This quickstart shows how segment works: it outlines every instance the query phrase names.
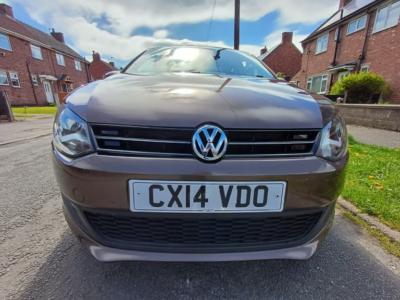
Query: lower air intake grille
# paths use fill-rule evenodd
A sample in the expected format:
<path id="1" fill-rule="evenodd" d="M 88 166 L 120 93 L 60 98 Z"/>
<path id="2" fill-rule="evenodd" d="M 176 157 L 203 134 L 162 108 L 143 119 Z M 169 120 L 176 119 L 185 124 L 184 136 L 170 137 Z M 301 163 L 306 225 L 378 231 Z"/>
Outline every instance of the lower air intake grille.
<path id="1" fill-rule="evenodd" d="M 184 218 L 152 217 L 120 216 L 86 212 L 86 216 L 93 227 L 105 240 L 135 244 L 142 243 L 157 245 L 170 245 L 205 246 L 210 245 L 233 246 L 259 245 L 266 246 L 278 243 L 292 243 L 298 241 L 307 235 L 321 216 L 321 212 L 288 216 L 258 217 L 238 217 L 192 218 L 188 217 Z"/>

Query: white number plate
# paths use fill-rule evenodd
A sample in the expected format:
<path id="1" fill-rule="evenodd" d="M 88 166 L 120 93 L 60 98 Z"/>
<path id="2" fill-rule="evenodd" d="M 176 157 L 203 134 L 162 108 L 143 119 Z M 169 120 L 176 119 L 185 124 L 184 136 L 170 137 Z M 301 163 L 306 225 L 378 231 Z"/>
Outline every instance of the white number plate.
<path id="1" fill-rule="evenodd" d="M 196 213 L 203 212 L 207 213 L 238 212 L 281 212 L 283 209 L 286 187 L 286 182 L 193 182 L 151 181 L 129 180 L 130 206 L 132 212 L 163 212 Z"/>

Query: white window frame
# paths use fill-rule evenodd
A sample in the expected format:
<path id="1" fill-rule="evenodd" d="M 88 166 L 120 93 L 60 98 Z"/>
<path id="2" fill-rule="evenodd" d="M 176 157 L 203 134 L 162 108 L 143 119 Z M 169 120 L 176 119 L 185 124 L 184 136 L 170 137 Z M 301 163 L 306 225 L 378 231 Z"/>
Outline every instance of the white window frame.
<path id="1" fill-rule="evenodd" d="M 300 80 L 295 80 L 294 83 L 295 85 L 299 86 L 300 84 Z"/>
<path id="2" fill-rule="evenodd" d="M 82 71 L 82 66 L 80 61 L 76 60 L 75 61 L 75 69 L 79 71 Z"/>
<path id="3" fill-rule="evenodd" d="M 347 35 L 350 35 L 354 33 L 362 30 L 365 29 L 367 22 L 367 15 L 365 15 L 348 23 L 347 31 Z M 350 27 L 350 25 L 354 23 L 356 23 L 356 29 L 354 31 L 350 32 L 349 33 Z M 363 27 L 357 27 L 359 26 L 359 22 L 363 19 L 365 19 Z"/>
<path id="4" fill-rule="evenodd" d="M 334 40 L 335 41 L 337 41 L 339 38 L 339 29 L 338 27 L 335 31 Z"/>
<path id="5" fill-rule="evenodd" d="M 329 40 L 329 33 L 326 34 L 322 36 L 317 39 L 316 51 L 315 53 L 316 55 L 322 53 L 326 52 L 328 48 Z M 324 49 L 322 48 L 325 41 L 326 43 L 326 48 Z M 320 43 L 322 45 L 319 47 Z"/>
<path id="6" fill-rule="evenodd" d="M 65 66 L 65 60 L 64 55 L 60 53 L 56 53 L 56 56 L 57 64 L 61 66 Z"/>
<path id="7" fill-rule="evenodd" d="M 0 85 L 7 86 L 9 85 L 9 79 L 7 75 L 7 72 L 5 71 L 0 71 L 0 74 L 3 74 L 2 78 L 3 77 L 5 76 L 6 80 L 6 84 L 0 83 Z"/>
<path id="8" fill-rule="evenodd" d="M 38 86 L 39 85 L 38 80 L 36 75 L 32 75 L 32 81 L 33 85 Z"/>
<path id="9" fill-rule="evenodd" d="M 31 46 L 31 49 L 32 57 L 36 59 L 43 60 L 43 56 L 42 54 L 41 47 L 33 45 L 34 44 L 29 45 Z M 40 55 L 40 57 L 35 57 L 34 53 L 33 49 L 34 51 L 34 49 L 39 51 Z"/>
<path id="10" fill-rule="evenodd" d="M 369 73 L 369 65 L 362 65 L 360 69 L 360 72 L 364 72 Z M 366 69 L 366 71 L 363 71 L 363 69 Z"/>
<path id="11" fill-rule="evenodd" d="M 0 47 L 0 49 L 6 50 L 8 51 L 12 51 L 11 43 L 8 35 L 1 33 L 0 32 L 0 36 L 4 36 L 7 40 L 8 41 L 9 49 Z"/>
<path id="12" fill-rule="evenodd" d="M 10 77 L 11 81 L 11 83 L 12 87 L 17 88 L 21 88 L 20 79 L 19 81 L 18 73 L 16 72 L 9 72 Z M 13 79 L 18 81 L 18 85 L 14 85 L 13 80 Z M 14 77 L 16 78 L 13 78 Z"/>
<path id="13" fill-rule="evenodd" d="M 316 93 L 321 94 L 326 94 L 328 85 L 328 81 L 329 77 L 328 74 L 322 74 L 324 75 L 319 75 L 311 77 L 310 76 L 307 80 L 307 84 L 306 88 L 310 90 L 311 90 L 312 84 L 314 79 L 320 77 L 321 77 L 321 85 L 319 91 L 315 91 Z M 320 89 L 322 88 L 322 84 L 325 80 L 326 81 L 325 88 L 325 90 L 323 91 Z"/>
<path id="14" fill-rule="evenodd" d="M 387 26 L 387 24 L 389 13 L 392 8 L 392 7 L 394 4 L 396 9 L 400 5 L 400 1 L 396 1 L 380 8 L 376 11 L 375 19 L 372 33 L 376 33 L 387 29 L 390 28 L 397 26 L 399 21 L 395 24 L 390 26 Z M 382 9 L 386 9 L 384 8 L 388 8 L 387 15 L 386 13 L 385 26 L 381 29 L 377 30 L 376 27 L 377 22 L 379 13 Z"/>

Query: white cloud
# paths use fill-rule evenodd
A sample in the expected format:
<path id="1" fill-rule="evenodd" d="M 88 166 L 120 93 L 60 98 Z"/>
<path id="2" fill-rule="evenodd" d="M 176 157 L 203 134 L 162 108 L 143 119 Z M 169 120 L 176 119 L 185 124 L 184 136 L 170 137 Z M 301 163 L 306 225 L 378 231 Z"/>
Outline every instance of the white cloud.
<path id="1" fill-rule="evenodd" d="M 158 30 L 153 33 L 153 37 L 157 39 L 165 39 L 169 34 L 168 30 Z"/>
<path id="2" fill-rule="evenodd" d="M 34 1 L 18 0 L 8 0 L 11 4 L 17 2 L 22 4 L 32 19 L 46 26 L 53 27 L 57 30 L 61 31 L 73 41 L 73 46 L 79 52 L 89 56 L 93 50 L 100 52 L 104 56 L 112 56 L 118 60 L 129 60 L 147 48 L 163 45 L 204 44 L 204 42 L 188 40 L 187 39 L 179 40 L 168 38 L 169 32 L 165 28 L 170 25 L 206 22 L 210 19 L 214 0 L 170 0 L 167 5 L 166 0 L 112 0 L 69 0 L 67 6 L 65 0 L 38 0 Z M 284 0 L 242 0 L 241 15 L 241 20 L 255 21 L 272 12 L 278 12 L 278 24 L 272 24 L 276 31 L 265 38 L 264 42 L 269 48 L 281 42 L 280 34 L 292 24 L 300 23 L 305 24 L 312 24 L 325 19 L 337 9 L 338 5 L 337 1 L 327 0 Z M 232 19 L 234 14 L 234 0 L 218 0 L 215 8 L 214 19 L 222 21 Z M 145 36 L 141 35 L 131 36 L 132 31 L 140 27 L 145 27 L 153 30 L 152 36 Z M 258 55 L 260 48 L 264 45 L 241 45 L 242 50 Z M 207 42 L 207 45 L 228 46 L 220 41 Z M 306 35 L 295 35 L 295 42 L 298 43 Z"/>

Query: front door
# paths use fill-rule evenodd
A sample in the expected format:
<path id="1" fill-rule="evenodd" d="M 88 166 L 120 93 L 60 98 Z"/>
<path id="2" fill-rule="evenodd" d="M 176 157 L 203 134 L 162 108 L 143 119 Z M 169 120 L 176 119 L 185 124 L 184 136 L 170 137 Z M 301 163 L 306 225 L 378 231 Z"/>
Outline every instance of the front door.
<path id="1" fill-rule="evenodd" d="M 43 85 L 44 87 L 47 100 L 50 103 L 54 103 L 54 100 L 51 88 L 51 84 L 47 81 L 43 81 Z"/>

